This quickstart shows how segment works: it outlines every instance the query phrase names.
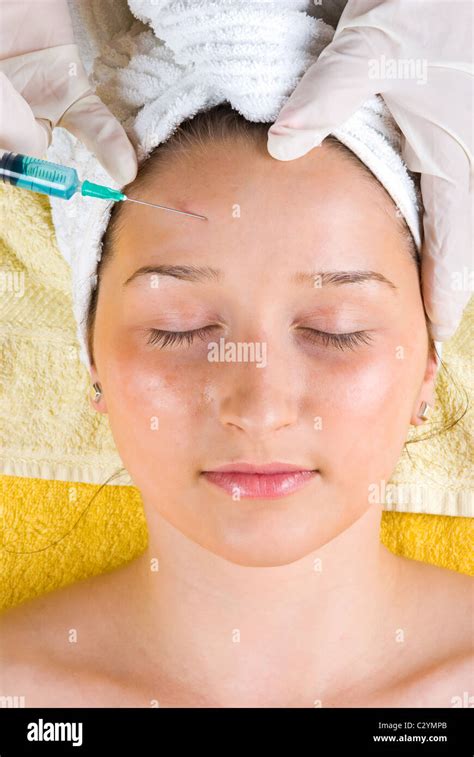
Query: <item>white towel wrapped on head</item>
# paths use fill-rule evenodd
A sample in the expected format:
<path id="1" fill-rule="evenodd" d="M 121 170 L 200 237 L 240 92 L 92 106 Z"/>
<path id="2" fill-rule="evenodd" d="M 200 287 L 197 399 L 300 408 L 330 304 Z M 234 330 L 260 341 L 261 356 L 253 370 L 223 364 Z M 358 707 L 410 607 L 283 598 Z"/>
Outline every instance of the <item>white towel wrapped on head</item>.
<path id="1" fill-rule="evenodd" d="M 100 55 L 93 60 L 91 72 L 97 93 L 121 122 L 135 147 L 140 165 L 156 146 L 165 141 L 184 120 L 225 101 L 250 121 L 272 123 L 305 72 L 331 40 L 336 30 L 315 15 L 319 9 L 309 0 L 128 0 L 129 8 L 140 22 L 103 40 Z M 422 203 L 418 188 L 401 157 L 401 133 L 380 95 L 375 95 L 368 100 L 339 128 L 332 133 L 365 163 L 388 191 L 405 219 L 419 251 L 422 243 Z M 91 293 L 95 284 L 97 264 L 100 259 L 102 238 L 114 203 L 76 195 L 69 201 L 51 198 L 52 213 L 59 249 L 71 266 L 74 312 L 77 321 L 81 361 L 90 369 L 87 347 L 86 320 Z M 81 178 L 120 189 L 85 146 L 65 130 L 56 128 L 48 154 L 49 160 L 76 168 Z M 103 0 L 81 0 L 80 12 L 92 19 Z"/>

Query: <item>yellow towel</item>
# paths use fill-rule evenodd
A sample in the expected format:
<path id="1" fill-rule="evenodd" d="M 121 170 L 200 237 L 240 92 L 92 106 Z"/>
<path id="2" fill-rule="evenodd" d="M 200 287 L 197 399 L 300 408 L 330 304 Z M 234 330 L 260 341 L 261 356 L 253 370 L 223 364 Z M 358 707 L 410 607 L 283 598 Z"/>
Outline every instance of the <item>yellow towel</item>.
<path id="1" fill-rule="evenodd" d="M 69 268 L 57 249 L 47 197 L 6 186 L 0 188 L 0 306 L 1 374 L 0 417 L 0 489 L 2 545 L 0 608 L 10 607 L 38 595 L 120 566 L 141 554 L 147 546 L 147 530 L 140 494 L 126 474 L 116 482 L 120 485 L 97 486 L 122 467 L 106 417 L 93 412 L 88 403 L 89 377 L 79 361 L 71 299 Z M 395 553 L 473 575 L 474 567 L 467 543 L 472 527 L 472 486 L 469 479 L 469 431 L 472 415 L 471 409 L 453 429 L 431 440 L 408 445 L 391 480 L 394 502 L 386 505 L 382 518 L 381 539 Z M 457 383 L 468 391 L 472 407 L 472 358 L 468 336 L 472 329 L 474 310 L 472 299 L 454 339 L 444 345 L 443 358 Z M 465 402 L 463 396 L 440 371 L 434 426 L 460 413 Z M 410 429 L 409 439 L 426 434 L 424 427 Z M 411 484 L 422 494 L 419 500 L 411 493 Z"/>

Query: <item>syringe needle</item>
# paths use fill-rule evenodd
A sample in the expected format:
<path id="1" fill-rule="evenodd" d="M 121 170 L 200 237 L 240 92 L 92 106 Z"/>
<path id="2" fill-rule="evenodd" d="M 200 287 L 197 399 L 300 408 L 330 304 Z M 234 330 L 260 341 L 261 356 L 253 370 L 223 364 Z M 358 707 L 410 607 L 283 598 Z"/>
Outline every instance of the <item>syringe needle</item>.
<path id="1" fill-rule="evenodd" d="M 129 197 L 125 195 L 125 200 L 145 205 L 162 209 L 169 211 L 207 220 L 207 217 L 202 215 L 197 214 L 179 210 L 165 206 L 137 200 Z"/>

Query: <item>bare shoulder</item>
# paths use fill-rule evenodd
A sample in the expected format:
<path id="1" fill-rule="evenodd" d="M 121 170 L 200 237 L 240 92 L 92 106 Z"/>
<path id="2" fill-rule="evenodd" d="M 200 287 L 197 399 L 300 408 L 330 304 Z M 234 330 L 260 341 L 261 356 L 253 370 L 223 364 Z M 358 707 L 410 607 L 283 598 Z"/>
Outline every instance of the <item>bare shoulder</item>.
<path id="1" fill-rule="evenodd" d="M 0 612 L 0 653 L 13 653 L 15 647 L 26 652 L 25 644 L 37 649 L 60 645 L 63 640 L 72 641 L 75 632 L 87 635 L 93 630 L 97 642 L 102 631 L 107 634 L 108 619 L 115 616 L 119 609 L 123 610 L 122 599 L 124 592 L 128 589 L 138 561 L 135 560 L 116 569 L 80 580 Z M 14 641 L 14 649 L 10 646 L 9 641 Z"/>
<path id="2" fill-rule="evenodd" d="M 368 706 L 379 707 L 442 708 L 474 707 L 474 698 L 472 690 L 472 683 L 474 675 L 474 652 L 471 650 L 452 655 L 442 661 L 437 662 L 430 666 L 415 671 L 410 675 L 400 680 L 397 685 L 379 693 Z"/>
<path id="3" fill-rule="evenodd" d="M 406 643 L 411 649 L 411 654 L 407 655 L 408 665 L 400 670 L 401 674 L 394 686 L 389 688 L 375 706 L 418 707 L 461 707 L 474 706 L 472 683 L 474 676 L 474 582 L 471 576 L 437 566 L 409 560 L 406 568 L 410 584 L 409 597 L 409 619 Z"/>
<path id="4" fill-rule="evenodd" d="M 466 707 L 474 705 L 472 682 L 474 678 L 474 581 L 472 576 L 431 565 L 424 578 L 427 592 L 433 592 L 431 614 L 435 623 L 432 632 L 432 637 L 441 652 L 439 663 L 427 670 L 426 675 L 421 678 L 420 684 L 427 697 L 429 692 L 436 704 L 426 706 L 455 707 Z"/>
<path id="5" fill-rule="evenodd" d="M 121 569 L 108 573 L 88 578 L 5 610 L 0 615 L 0 701 L 8 702 L 15 696 L 22 698 L 23 706 L 90 706 L 90 699 L 84 699 L 84 690 L 92 691 L 98 689 L 100 682 L 98 673 L 113 655 L 112 645 L 107 643 L 114 635 L 111 630 L 117 608 L 112 606 L 120 580 Z"/>
<path id="6" fill-rule="evenodd" d="M 424 620 L 424 610 L 433 618 L 438 620 L 436 632 L 438 642 L 444 638 L 449 645 L 452 641 L 459 651 L 472 649 L 473 643 L 474 581 L 472 576 L 438 566 L 421 563 L 418 569 L 418 580 L 416 584 L 416 598 L 420 612 L 420 621 Z"/>
<path id="7" fill-rule="evenodd" d="M 0 612 L 0 638 L 2 642 L 0 649 L 1 655 L 13 654 L 14 649 L 26 651 L 26 645 L 33 649 L 45 647 L 51 642 L 57 643 L 66 629 L 73 629 L 78 625 L 84 627 L 93 614 L 99 597 L 103 595 L 104 580 L 109 576 L 98 575 L 72 584 L 42 595 Z M 14 641 L 14 648 L 9 644 Z"/>

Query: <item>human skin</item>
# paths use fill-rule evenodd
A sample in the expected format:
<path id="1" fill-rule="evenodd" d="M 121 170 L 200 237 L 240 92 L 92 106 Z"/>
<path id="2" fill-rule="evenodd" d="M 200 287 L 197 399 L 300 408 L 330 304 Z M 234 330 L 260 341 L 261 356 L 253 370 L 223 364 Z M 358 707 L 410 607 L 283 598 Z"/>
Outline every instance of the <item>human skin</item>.
<path id="1" fill-rule="evenodd" d="M 55 672 L 41 671 L 41 696 L 53 706 L 148 706 L 158 700 L 161 706 L 450 706 L 471 680 L 468 577 L 394 555 L 380 541 L 381 502 L 369 500 L 369 487 L 389 480 L 423 399 L 433 405 L 436 358 L 430 353 L 416 267 L 402 241 L 391 200 L 348 159 L 324 145 L 295 162 L 279 163 L 258 146 L 234 142 L 193 150 L 163 166 L 139 197 L 208 216 L 207 222 L 130 204 L 114 254 L 102 270 L 95 327 L 92 381 L 100 381 L 104 396 L 94 407 L 108 417 L 121 459 L 141 492 L 150 540 L 145 553 L 123 569 L 85 581 L 18 611 L 24 625 L 12 635 L 18 648 L 30 648 L 36 613 L 49 619 L 37 659 L 48 659 Z M 304 488 L 279 500 L 234 499 L 202 478 L 201 472 L 237 459 L 255 463 L 282 461 L 319 469 L 319 475 Z M 267 365 L 259 369 L 254 363 L 209 363 L 205 340 L 162 349 L 148 344 L 146 329 L 189 330 L 215 323 L 222 325 L 208 340 L 266 341 Z M 222 280 L 194 284 L 162 276 L 154 288 L 148 275 L 123 288 L 123 283 L 141 266 L 154 264 L 209 266 L 222 270 Z M 318 287 L 290 282 L 296 271 L 370 270 L 385 275 L 398 289 L 379 283 Z M 334 332 L 371 331 L 372 341 L 347 351 L 309 341 L 300 326 Z M 80 643 L 73 651 L 65 636 L 67 628 L 78 628 Z M 80 684 L 63 670 L 80 671 Z"/>
<path id="2" fill-rule="evenodd" d="M 234 564 L 257 567 L 288 565 L 327 543 L 355 523 L 369 506 L 369 487 L 388 480 L 400 456 L 410 423 L 415 424 L 422 399 L 433 405 L 436 357 L 428 352 L 428 339 L 416 267 L 404 246 L 394 217 L 395 207 L 378 183 L 361 179 L 360 169 L 332 149 L 319 148 L 305 160 L 283 165 L 263 155 L 258 148 L 239 143 L 231 148 L 220 145 L 171 163 L 157 175 L 156 187 L 143 194 L 144 200 L 173 200 L 173 207 L 207 214 L 208 222 L 131 205 L 114 255 L 102 274 L 94 336 L 95 367 L 91 378 L 100 382 L 104 396 L 95 409 L 107 414 L 122 460 L 142 494 L 148 509 L 161 515 L 189 539 Z M 200 474 L 221 464 L 244 460 L 256 463 L 281 461 L 320 471 L 319 476 L 296 495 L 270 502 L 245 499 L 235 502 Z M 265 343 L 268 365 L 258 368 L 255 362 L 209 362 L 208 343 L 224 336 L 226 341 Z M 123 283 L 141 266 L 155 264 L 206 266 L 222 270 L 222 281 L 186 282 L 169 277 L 143 276 L 124 287 Z M 316 287 L 314 277 L 303 283 L 291 283 L 297 271 L 374 270 L 389 279 L 397 289 L 379 282 Z M 184 331 L 205 327 L 218 324 L 205 340 L 162 348 L 147 344 L 151 328 Z M 371 341 L 349 350 L 312 342 L 303 327 L 334 333 L 367 331 Z"/>

